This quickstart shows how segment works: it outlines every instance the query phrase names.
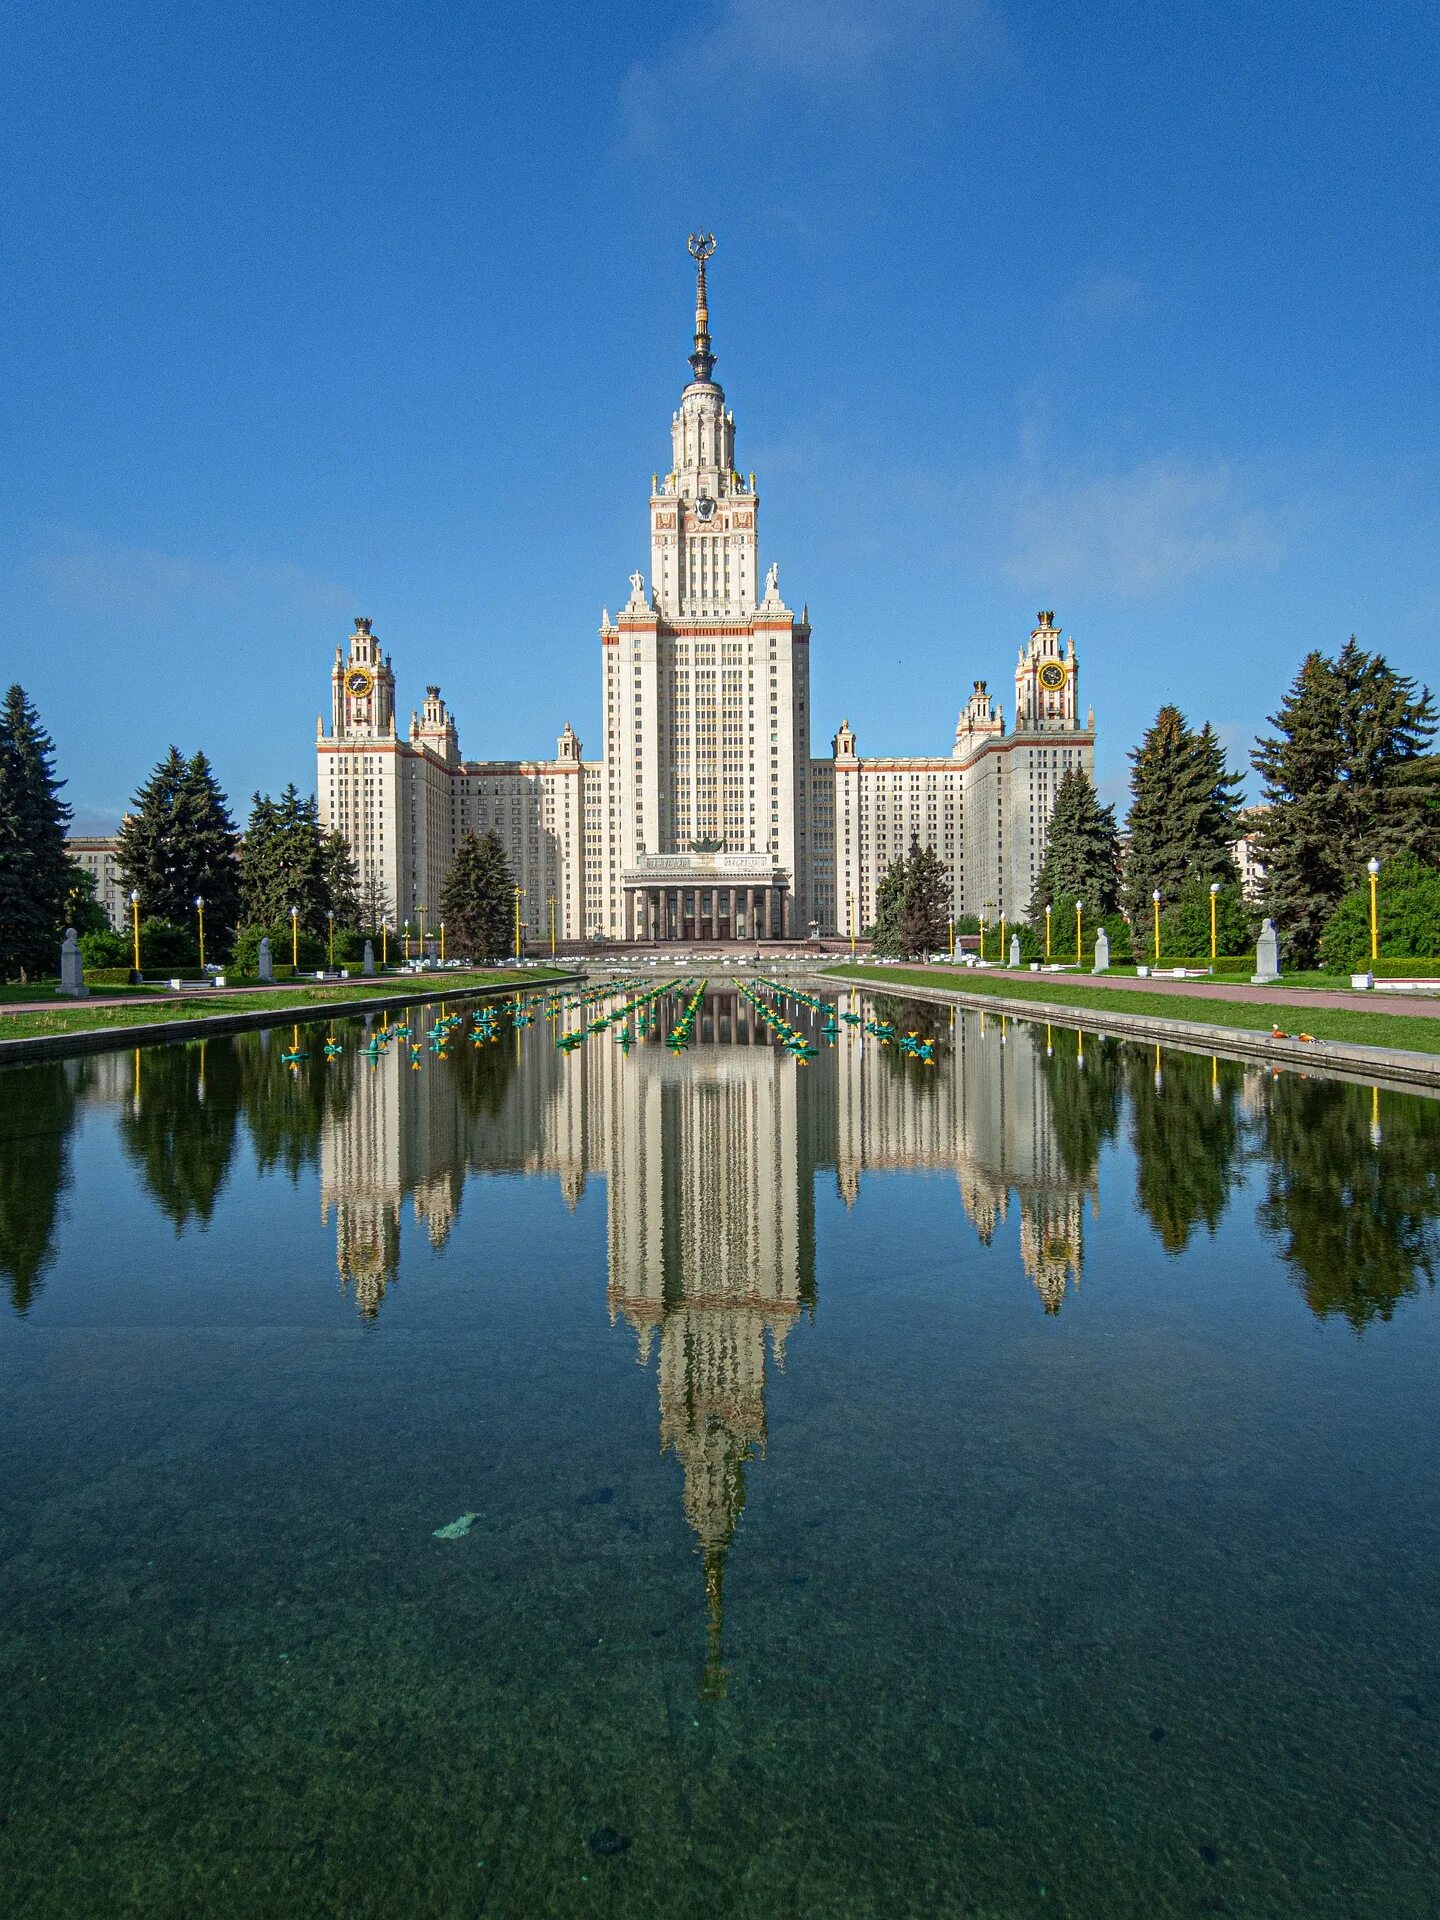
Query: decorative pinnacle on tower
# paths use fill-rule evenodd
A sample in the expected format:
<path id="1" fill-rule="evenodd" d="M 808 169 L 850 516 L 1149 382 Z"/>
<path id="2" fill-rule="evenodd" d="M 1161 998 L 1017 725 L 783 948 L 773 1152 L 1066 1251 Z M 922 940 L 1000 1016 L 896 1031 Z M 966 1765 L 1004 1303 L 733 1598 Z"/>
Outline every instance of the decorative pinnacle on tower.
<path id="1" fill-rule="evenodd" d="M 697 263 L 697 284 L 694 350 L 688 358 L 696 381 L 709 382 L 716 356 L 710 350 L 706 277 L 706 265 L 716 249 L 715 234 L 692 234 L 688 237 L 688 251 Z"/>

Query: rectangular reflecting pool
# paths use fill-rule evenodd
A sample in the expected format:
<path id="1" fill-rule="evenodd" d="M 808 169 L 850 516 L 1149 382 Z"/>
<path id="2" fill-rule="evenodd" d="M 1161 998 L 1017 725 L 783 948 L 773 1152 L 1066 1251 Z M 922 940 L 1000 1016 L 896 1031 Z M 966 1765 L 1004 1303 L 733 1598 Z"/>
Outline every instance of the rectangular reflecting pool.
<path id="1" fill-rule="evenodd" d="M 1440 1911 L 1440 1302 L 1440 1101 L 895 1000 L 696 980 L 455 1009 L 455 1005 L 60 1061 L 0 1072 L 0 1698 L 0 1912 L 22 1916 L 797 1916 L 1265 1916 L 1267 1920 L 1433 1920 Z"/>

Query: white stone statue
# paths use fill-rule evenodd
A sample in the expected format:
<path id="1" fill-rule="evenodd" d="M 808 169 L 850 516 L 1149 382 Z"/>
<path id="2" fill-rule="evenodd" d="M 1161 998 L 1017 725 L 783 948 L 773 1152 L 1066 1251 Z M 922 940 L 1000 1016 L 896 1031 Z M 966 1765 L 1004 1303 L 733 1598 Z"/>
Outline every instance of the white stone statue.
<path id="1" fill-rule="evenodd" d="M 769 603 L 779 599 L 778 577 L 778 562 L 771 564 L 766 573 L 764 599 Z"/>

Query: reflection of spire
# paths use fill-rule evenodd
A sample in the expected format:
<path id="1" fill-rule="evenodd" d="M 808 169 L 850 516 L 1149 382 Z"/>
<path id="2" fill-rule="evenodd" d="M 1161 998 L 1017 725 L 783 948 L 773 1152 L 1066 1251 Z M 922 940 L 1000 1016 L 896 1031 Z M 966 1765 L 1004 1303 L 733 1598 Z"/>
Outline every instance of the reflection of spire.
<path id="1" fill-rule="evenodd" d="M 725 1697 L 728 1674 L 722 1663 L 723 1619 L 723 1587 L 725 1563 L 725 1549 L 708 1550 L 705 1557 L 705 1580 L 707 1603 L 707 1655 L 700 1688 L 701 1699 L 717 1702 Z"/>

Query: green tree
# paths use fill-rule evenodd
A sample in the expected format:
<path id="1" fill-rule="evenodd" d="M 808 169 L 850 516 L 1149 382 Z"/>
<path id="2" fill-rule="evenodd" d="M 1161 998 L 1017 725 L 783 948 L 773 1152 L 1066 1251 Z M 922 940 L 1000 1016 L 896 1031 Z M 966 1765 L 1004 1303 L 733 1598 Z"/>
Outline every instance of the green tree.
<path id="1" fill-rule="evenodd" d="M 445 921 L 448 954 L 477 961 L 497 959 L 512 951 L 514 936 L 514 881 L 502 844 L 493 830 L 480 839 L 472 830 L 462 838 L 440 896 L 440 916 Z"/>
<path id="2" fill-rule="evenodd" d="M 73 867 L 64 845 L 72 809 L 59 797 L 65 783 L 54 777 L 54 745 L 22 688 L 12 684 L 0 709 L 0 977 L 25 979 L 57 971 L 67 901 L 73 884 Z"/>
<path id="3" fill-rule="evenodd" d="M 928 844 L 922 845 L 917 838 L 912 840 L 905 868 L 900 913 L 900 941 L 902 957 L 914 958 L 948 947 L 950 911 L 953 899 L 950 871 Z"/>
<path id="4" fill-rule="evenodd" d="M 238 840 L 226 797 L 217 784 L 205 755 L 198 751 L 188 762 L 173 744 L 133 799 L 117 839 L 117 860 L 123 886 L 139 892 L 143 912 L 151 918 L 187 926 L 196 920 L 195 898 L 204 899 L 207 943 L 213 952 L 226 951 L 235 929 L 239 908 Z"/>
<path id="5" fill-rule="evenodd" d="M 358 919 L 356 923 L 361 931 L 373 937 L 378 935 L 383 924 L 394 925 L 394 909 L 387 890 L 378 876 L 371 875 L 361 882 L 358 893 Z"/>
<path id="6" fill-rule="evenodd" d="M 1128 845 L 1125 859 L 1123 906 L 1137 935 L 1151 914 L 1153 892 L 1158 888 L 1164 901 L 1174 899 L 1189 881 L 1232 883 L 1237 876 L 1230 848 L 1238 837 L 1240 775 L 1229 771 L 1222 745 L 1208 722 L 1196 733 L 1176 706 L 1165 705 L 1132 754 L 1131 805 L 1127 821 Z"/>
<path id="7" fill-rule="evenodd" d="M 1381 959 L 1440 958 L 1440 871 L 1406 852 L 1383 866 L 1376 895 L 1378 941 Z M 1371 955 L 1370 894 L 1367 881 L 1344 898 L 1331 917 L 1320 940 L 1319 955 L 1322 966 L 1336 972 L 1352 972 L 1368 965 Z"/>
<path id="8" fill-rule="evenodd" d="M 327 936 L 327 915 L 331 902 L 324 847 L 314 796 L 302 798 L 292 782 L 277 800 L 255 793 L 240 860 L 241 921 L 246 927 L 289 928 L 291 907 L 299 908 L 300 929 L 322 940 Z"/>
<path id="9" fill-rule="evenodd" d="M 1063 900 L 1069 902 L 1073 924 L 1073 901 L 1080 896 L 1096 914 L 1113 913 L 1118 903 L 1119 842 L 1113 807 L 1099 803 L 1094 784 L 1083 769 L 1073 768 L 1063 776 L 1047 826 L 1044 849 L 1029 909 L 1031 924 L 1043 933 L 1044 907 L 1049 904 L 1053 912 Z"/>
<path id="10" fill-rule="evenodd" d="M 340 831 L 332 831 L 323 836 L 322 847 L 323 861 L 330 908 L 334 912 L 336 929 L 358 929 L 361 924 L 361 889 L 358 871 L 348 840 Z"/>
<path id="11" fill-rule="evenodd" d="M 880 957 L 899 958 L 902 951 L 902 917 L 906 880 L 906 862 L 897 856 L 882 874 L 877 890 L 875 919 L 869 931 L 873 952 Z"/>
<path id="12" fill-rule="evenodd" d="M 1424 754 L 1436 731 L 1436 710 L 1428 690 L 1392 669 L 1382 655 L 1366 653 L 1352 637 L 1334 660 L 1317 651 L 1308 654 L 1271 723 L 1276 732 L 1259 740 L 1252 759 L 1263 779 L 1266 808 L 1256 830 L 1256 855 L 1265 868 L 1265 910 L 1275 919 L 1291 964 L 1313 964 L 1326 925 L 1339 903 L 1360 881 L 1369 857 L 1387 860 L 1409 850 L 1433 865 L 1440 856 L 1440 808 L 1435 804 L 1433 767 Z"/>

